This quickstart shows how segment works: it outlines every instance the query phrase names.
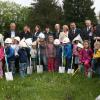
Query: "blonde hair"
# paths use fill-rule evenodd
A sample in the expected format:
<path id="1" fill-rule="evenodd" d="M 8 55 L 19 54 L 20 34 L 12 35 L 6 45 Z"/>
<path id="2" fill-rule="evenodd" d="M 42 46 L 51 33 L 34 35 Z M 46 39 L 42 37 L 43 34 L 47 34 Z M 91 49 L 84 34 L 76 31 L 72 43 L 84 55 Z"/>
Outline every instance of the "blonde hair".
<path id="1" fill-rule="evenodd" d="M 94 49 L 100 49 L 100 42 L 98 41 L 97 40 L 94 44 Z"/>
<path id="2" fill-rule="evenodd" d="M 66 28 L 68 31 L 69 29 L 68 25 L 63 25 L 63 28 Z"/>

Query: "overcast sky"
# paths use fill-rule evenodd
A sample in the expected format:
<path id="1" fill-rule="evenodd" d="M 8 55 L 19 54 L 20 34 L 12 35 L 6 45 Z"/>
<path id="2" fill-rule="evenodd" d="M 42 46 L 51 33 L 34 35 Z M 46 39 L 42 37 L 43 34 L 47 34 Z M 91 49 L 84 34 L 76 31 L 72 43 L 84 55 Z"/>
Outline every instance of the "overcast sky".
<path id="1" fill-rule="evenodd" d="M 15 2 L 24 6 L 29 6 L 30 4 L 33 0 L 1 0 L 4 1 L 11 1 Z M 96 10 L 95 11 L 97 14 L 100 10 L 100 0 L 94 0 L 95 2 L 94 7 L 95 5 Z"/>

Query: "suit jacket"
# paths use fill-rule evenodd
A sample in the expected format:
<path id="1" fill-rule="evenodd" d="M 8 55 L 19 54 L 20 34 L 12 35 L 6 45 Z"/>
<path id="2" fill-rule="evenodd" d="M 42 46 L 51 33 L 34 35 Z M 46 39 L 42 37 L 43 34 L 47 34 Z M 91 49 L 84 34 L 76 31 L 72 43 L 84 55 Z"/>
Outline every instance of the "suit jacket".
<path id="1" fill-rule="evenodd" d="M 56 31 L 52 34 L 54 34 L 54 39 L 59 39 L 59 35 L 61 32 L 62 31 L 56 32 Z"/>
<path id="2" fill-rule="evenodd" d="M 88 27 L 85 27 L 82 32 L 82 39 L 85 40 L 89 40 L 90 37 L 89 38 L 89 34 L 91 31 L 91 27 L 88 31 L 87 28 Z M 92 38 L 93 36 L 94 35 L 91 36 Z"/>
<path id="3" fill-rule="evenodd" d="M 4 33 L 4 40 L 7 38 L 11 38 L 11 30 L 9 31 Z M 19 36 L 18 32 L 16 30 L 15 32 L 15 36 Z"/>
<path id="4" fill-rule="evenodd" d="M 70 41 L 74 41 L 73 40 L 76 36 L 80 34 L 80 35 L 82 38 L 81 34 L 82 36 L 82 31 L 80 29 L 76 28 L 75 31 L 75 33 L 73 33 L 73 30 L 70 30 L 69 33 L 68 38 L 69 36 Z"/>
<path id="5" fill-rule="evenodd" d="M 36 41 L 40 33 L 41 32 L 36 32 L 38 33 L 34 33 L 32 36 L 33 41 Z"/>
<path id="6" fill-rule="evenodd" d="M 26 38 L 32 38 L 32 34 L 30 32 L 24 33 L 26 32 L 21 32 L 19 35 L 19 36 L 22 40 L 22 38 L 28 39 Z"/>

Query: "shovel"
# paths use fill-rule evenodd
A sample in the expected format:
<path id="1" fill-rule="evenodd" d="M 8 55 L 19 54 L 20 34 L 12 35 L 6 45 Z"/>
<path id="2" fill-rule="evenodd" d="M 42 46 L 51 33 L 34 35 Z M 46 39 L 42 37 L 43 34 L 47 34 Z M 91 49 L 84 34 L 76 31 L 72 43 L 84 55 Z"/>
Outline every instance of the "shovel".
<path id="1" fill-rule="evenodd" d="M 37 65 L 37 73 L 43 73 L 43 65 L 41 65 L 41 61 L 40 54 L 40 45 L 38 43 L 38 53 L 39 61 L 39 65 Z"/>
<path id="2" fill-rule="evenodd" d="M 62 45 L 62 66 L 59 66 L 59 73 L 65 73 L 65 67 L 63 66 L 64 60 L 64 47 Z"/>
<path id="3" fill-rule="evenodd" d="M 73 55 L 72 58 L 71 65 L 71 69 L 70 70 L 69 68 L 67 73 L 69 74 L 73 74 L 74 73 L 74 69 L 72 67 L 73 67 Z"/>
<path id="4" fill-rule="evenodd" d="M 28 67 L 27 68 L 27 74 L 30 75 L 32 74 L 33 68 L 31 65 L 31 56 L 30 58 L 30 63 Z"/>
<path id="5" fill-rule="evenodd" d="M 7 56 L 4 48 L 5 58 L 6 64 L 6 68 L 7 72 L 5 72 L 5 76 L 7 81 L 13 81 L 13 77 L 12 72 L 9 71 L 8 63 L 7 58 Z"/>

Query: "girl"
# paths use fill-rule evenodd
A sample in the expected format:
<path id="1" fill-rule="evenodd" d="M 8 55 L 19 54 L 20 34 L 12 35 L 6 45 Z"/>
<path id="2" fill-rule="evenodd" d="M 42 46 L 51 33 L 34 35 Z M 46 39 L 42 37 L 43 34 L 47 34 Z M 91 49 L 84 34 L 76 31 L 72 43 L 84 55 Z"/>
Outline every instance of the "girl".
<path id="1" fill-rule="evenodd" d="M 66 70 L 67 72 L 68 68 L 71 68 L 71 64 L 72 52 L 72 46 L 70 42 L 69 37 L 68 39 L 67 37 L 63 39 L 64 52 L 64 57 L 66 60 Z"/>
<path id="2" fill-rule="evenodd" d="M 36 46 L 37 45 L 36 41 L 32 43 L 32 47 L 30 52 L 31 56 L 32 64 L 34 72 L 36 69 L 36 63 L 37 59 L 36 61 L 37 57 L 37 53 Z"/>
<path id="3" fill-rule="evenodd" d="M 80 54 L 81 56 L 80 61 L 82 65 L 83 63 L 85 71 L 85 75 L 87 76 L 89 71 L 91 67 L 91 62 L 93 54 L 93 52 L 91 48 L 89 46 L 89 41 L 87 40 L 85 40 L 83 44 L 84 48 L 82 50 Z"/>
<path id="4" fill-rule="evenodd" d="M 78 61 L 79 57 L 78 56 L 78 52 L 77 47 L 78 43 L 83 43 L 82 39 L 79 34 L 78 36 L 74 38 L 73 43 L 73 58 L 74 62 L 73 60 L 73 66 L 75 70 L 78 68 Z"/>
<path id="5" fill-rule="evenodd" d="M 48 60 L 48 70 L 49 72 L 53 72 L 54 71 L 54 67 L 55 57 L 55 48 L 53 42 L 54 44 L 54 40 L 53 35 L 49 35 L 48 37 L 48 41 L 46 49 L 46 52 Z"/>
<path id="6" fill-rule="evenodd" d="M 1 46 L 1 41 L 0 43 L 0 77 L 2 80 L 3 76 L 3 68 L 4 56 L 4 49 L 2 45 Z"/>
<path id="7" fill-rule="evenodd" d="M 61 58 L 62 54 L 62 50 L 59 39 L 55 39 L 54 42 L 55 47 L 56 51 L 55 60 L 55 71 L 58 71 L 60 64 L 61 66 L 61 60 L 62 62 Z"/>

